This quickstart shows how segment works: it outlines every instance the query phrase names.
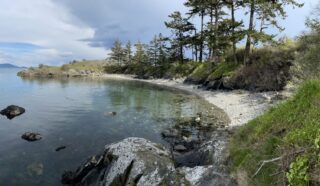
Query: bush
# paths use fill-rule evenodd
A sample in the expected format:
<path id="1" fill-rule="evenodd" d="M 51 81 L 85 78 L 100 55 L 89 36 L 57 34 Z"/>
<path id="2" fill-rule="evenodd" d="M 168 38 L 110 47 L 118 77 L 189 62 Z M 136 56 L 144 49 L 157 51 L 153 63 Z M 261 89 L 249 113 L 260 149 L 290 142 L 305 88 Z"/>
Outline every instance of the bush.
<path id="1" fill-rule="evenodd" d="M 274 50 L 267 48 L 263 48 L 255 51 L 251 54 L 248 65 L 243 66 L 235 71 L 231 77 L 229 81 L 230 86 L 234 89 L 244 89 L 254 91 L 267 91 L 282 90 L 285 85 L 290 78 L 290 68 L 294 59 L 294 52 L 285 50 Z"/>

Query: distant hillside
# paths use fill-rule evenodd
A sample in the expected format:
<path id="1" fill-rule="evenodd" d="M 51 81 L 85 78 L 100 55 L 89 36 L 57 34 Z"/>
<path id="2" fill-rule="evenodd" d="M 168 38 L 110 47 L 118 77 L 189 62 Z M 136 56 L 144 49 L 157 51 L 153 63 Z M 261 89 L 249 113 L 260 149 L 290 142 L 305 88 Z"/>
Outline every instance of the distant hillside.
<path id="1" fill-rule="evenodd" d="M 20 68 L 20 67 L 10 64 L 6 63 L 4 64 L 0 64 L 0 68 Z"/>

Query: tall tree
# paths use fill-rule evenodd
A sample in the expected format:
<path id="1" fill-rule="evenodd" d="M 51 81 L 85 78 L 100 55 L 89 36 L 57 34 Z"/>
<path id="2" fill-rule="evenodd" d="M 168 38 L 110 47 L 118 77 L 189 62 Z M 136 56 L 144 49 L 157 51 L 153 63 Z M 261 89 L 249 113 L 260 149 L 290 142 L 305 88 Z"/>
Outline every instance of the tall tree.
<path id="1" fill-rule="evenodd" d="M 174 36 L 175 36 L 173 40 L 172 41 L 172 48 L 173 52 L 179 56 L 181 64 L 184 60 L 184 47 L 186 44 L 186 38 L 185 33 L 192 31 L 194 28 L 193 24 L 188 21 L 187 19 L 183 18 L 182 19 L 181 13 L 177 11 L 168 16 L 172 19 L 172 20 L 168 22 L 165 22 L 166 27 L 172 29 Z"/>
<path id="2" fill-rule="evenodd" d="M 124 53 L 124 49 L 122 48 L 122 44 L 120 40 L 118 39 L 116 39 L 114 43 L 112 49 L 111 47 L 111 52 L 110 57 L 111 59 L 116 61 L 120 64 L 122 62 L 123 62 L 125 54 Z"/>
<path id="3" fill-rule="evenodd" d="M 145 48 L 144 44 L 142 44 L 139 40 L 135 45 L 135 54 L 133 58 L 136 64 L 137 63 L 141 63 L 139 64 L 145 63 L 147 62 L 147 58 L 145 50 Z"/>
<path id="4" fill-rule="evenodd" d="M 195 17 L 193 16 L 199 15 L 201 21 L 199 39 L 200 43 L 199 50 L 199 60 L 201 63 L 203 59 L 204 45 L 204 39 L 205 41 L 204 32 L 204 19 L 206 15 L 207 12 L 206 11 L 208 3 L 207 0 L 187 0 L 184 5 L 190 8 L 189 12 L 187 14 L 191 17 Z"/>
<path id="5" fill-rule="evenodd" d="M 133 58 L 132 53 L 132 45 L 130 41 L 128 41 L 124 49 L 125 61 L 127 64 L 131 63 L 132 61 L 132 56 Z"/>
<path id="6" fill-rule="evenodd" d="M 272 41 L 274 35 L 266 33 L 265 29 L 272 27 L 278 28 L 281 32 L 283 29 L 278 23 L 278 19 L 284 19 L 287 15 L 285 9 L 286 6 L 290 5 L 294 7 L 302 7 L 304 4 L 299 3 L 295 0 L 244 0 L 244 5 L 250 8 L 249 18 L 249 26 L 247 30 L 247 38 L 244 59 L 244 63 L 246 63 L 249 57 L 251 49 L 251 46 L 254 41 L 256 43 L 261 42 Z M 256 15 L 256 21 L 260 21 L 260 28 L 257 30 L 254 26 L 254 21 Z"/>
<path id="7" fill-rule="evenodd" d="M 148 46 L 147 53 L 149 62 L 156 66 L 159 60 L 160 51 L 159 50 L 159 40 L 157 35 L 155 35 L 152 41 L 151 40 Z"/>

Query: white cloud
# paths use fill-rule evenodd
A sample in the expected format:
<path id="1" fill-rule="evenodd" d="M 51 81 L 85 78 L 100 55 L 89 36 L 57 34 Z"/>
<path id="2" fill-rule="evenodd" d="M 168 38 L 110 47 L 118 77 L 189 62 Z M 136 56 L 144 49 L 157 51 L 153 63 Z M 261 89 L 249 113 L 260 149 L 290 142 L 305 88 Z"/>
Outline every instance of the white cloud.
<path id="1" fill-rule="evenodd" d="M 10 60 L 20 60 L 18 61 L 14 61 L 15 64 L 22 65 L 45 63 L 57 64 L 59 63 L 66 62 L 74 58 L 85 58 L 89 59 L 102 58 L 106 57 L 107 52 L 104 48 L 90 47 L 86 42 L 80 41 L 87 38 L 92 38 L 94 35 L 94 29 L 82 24 L 79 20 L 69 13 L 67 9 L 50 0 L 34 0 L 30 1 L 22 0 L 0 0 L 0 42 L 12 42 L 27 43 L 40 46 L 44 49 L 33 50 L 28 53 L 9 53 L 6 51 L 0 51 L 7 54 L 1 56 L 11 56 Z"/>

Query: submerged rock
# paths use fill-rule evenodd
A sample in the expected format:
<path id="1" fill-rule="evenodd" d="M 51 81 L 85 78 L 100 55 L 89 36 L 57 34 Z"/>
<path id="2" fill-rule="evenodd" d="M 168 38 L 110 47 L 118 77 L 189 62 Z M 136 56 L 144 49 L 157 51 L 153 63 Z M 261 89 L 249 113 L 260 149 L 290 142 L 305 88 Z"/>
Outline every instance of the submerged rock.
<path id="1" fill-rule="evenodd" d="M 62 150 L 66 148 L 66 146 L 61 146 L 55 149 L 56 153 L 57 152 Z"/>
<path id="2" fill-rule="evenodd" d="M 25 114 L 25 109 L 21 107 L 15 105 L 11 105 L 6 108 L 0 111 L 0 114 L 5 116 L 9 119 L 11 120 L 12 119 L 15 117 L 16 117 L 23 114 L 24 112 Z"/>
<path id="3" fill-rule="evenodd" d="M 27 166 L 27 171 L 30 177 L 31 176 L 41 176 L 43 173 L 44 165 L 41 163 L 33 163 Z"/>
<path id="4" fill-rule="evenodd" d="M 108 112 L 103 115 L 107 116 L 116 116 L 117 114 L 117 112 Z"/>
<path id="5" fill-rule="evenodd" d="M 32 141 L 37 141 L 42 139 L 42 136 L 38 133 L 27 132 L 25 133 L 20 137 L 23 139 L 27 141 L 34 142 Z"/>

